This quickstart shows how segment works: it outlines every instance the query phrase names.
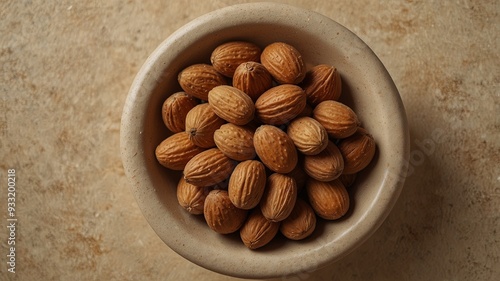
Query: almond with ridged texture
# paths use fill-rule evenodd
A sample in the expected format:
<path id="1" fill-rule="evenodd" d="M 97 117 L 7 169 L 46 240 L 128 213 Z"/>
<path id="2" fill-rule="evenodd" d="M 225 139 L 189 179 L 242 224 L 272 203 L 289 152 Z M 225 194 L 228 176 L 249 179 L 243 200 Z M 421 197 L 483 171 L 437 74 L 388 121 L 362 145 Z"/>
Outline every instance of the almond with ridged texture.
<path id="1" fill-rule="evenodd" d="M 318 216 L 327 220 L 335 220 L 344 216 L 349 209 L 350 203 L 348 192 L 339 179 L 327 182 L 318 181 L 314 179 L 310 179 L 306 185 L 306 189 L 310 205 Z"/>
<path id="2" fill-rule="evenodd" d="M 171 132 L 176 133 L 181 132 L 185 130 L 185 121 L 187 113 L 194 107 L 198 104 L 198 100 L 192 96 L 188 95 L 184 92 L 177 92 L 168 97 L 164 102 L 162 106 L 162 118 L 166 126 Z"/>
<path id="3" fill-rule="evenodd" d="M 367 167 L 372 160 L 375 154 L 376 148 L 375 140 L 372 135 L 368 133 L 366 129 L 359 127 L 356 133 L 340 142 L 338 147 L 344 159 L 344 174 L 353 174 L 358 172 L 362 170 Z"/>
<path id="4" fill-rule="evenodd" d="M 316 225 L 316 215 L 314 211 L 311 206 L 307 202 L 302 199 L 298 198 L 294 207 L 290 215 L 286 219 L 281 222 L 280 227 L 280 232 L 286 237 L 292 240 L 301 240 L 306 238 L 312 234 L 315 229 Z"/>
<path id="5" fill-rule="evenodd" d="M 246 62 L 253 61 L 258 62 L 262 51 L 260 47 L 250 42 L 242 41 L 232 41 L 220 45 L 214 49 L 211 55 L 210 60 L 213 66 L 217 71 L 225 76 L 229 77 L 233 77 L 235 71 L 237 67 L 241 64 Z"/>
<path id="6" fill-rule="evenodd" d="M 215 185 L 229 178 L 236 164 L 235 161 L 229 158 L 225 155 L 217 148 L 211 148 L 200 153 L 193 157 L 186 165 L 184 169 L 184 177 L 187 182 L 197 186 L 210 186 Z"/>
<path id="7" fill-rule="evenodd" d="M 240 229 L 240 237 L 244 244 L 244 245 L 253 250 L 264 246 L 270 242 L 275 237 L 279 230 L 280 224 L 279 222 L 273 222 L 266 219 L 263 215 L 259 208 L 254 208 L 250 213 L 247 219 L 243 225 Z"/>
<path id="8" fill-rule="evenodd" d="M 330 181 L 335 179 L 339 177 L 342 173 L 344 169 L 344 162 L 343 157 L 339 149 L 332 141 L 328 141 L 327 147 L 323 151 L 316 155 L 306 155 L 303 160 L 303 167 L 306 173 L 311 177 L 317 180 L 324 181 Z"/>
<path id="9" fill-rule="evenodd" d="M 181 178 L 178 183 L 176 193 L 178 201 L 181 207 L 191 214 L 196 215 L 203 214 L 204 206 L 205 199 L 211 189 L 208 187 L 201 187 L 195 186 L 186 182 L 184 178 Z"/>
<path id="10" fill-rule="evenodd" d="M 216 86 L 223 85 L 227 85 L 226 78 L 221 74 L 212 66 L 208 64 L 195 64 L 190 66 L 189 66 L 181 71 L 178 76 L 178 81 L 182 89 L 188 94 L 195 97 L 205 101 L 209 100 L 208 99 L 208 92 Z"/>
<path id="11" fill-rule="evenodd" d="M 344 104 L 336 101 L 331 100 L 327 100 L 320 103 L 316 106 L 313 112 L 313 118 L 317 120 L 326 130 L 328 132 L 329 136 L 335 139 L 340 139 L 345 138 L 355 133 L 357 129 L 360 124 L 359 120 L 355 112 L 351 108 Z"/>
<path id="12" fill-rule="evenodd" d="M 230 158 L 238 161 L 242 161 L 254 159 L 256 156 L 255 147 L 254 149 L 253 141 L 254 131 L 248 126 L 241 126 L 230 123 L 225 123 L 221 127 L 215 131 L 214 136 L 214 140 L 216 145 L 224 154 Z"/>
<path id="13" fill-rule="evenodd" d="M 241 90 L 251 97 L 253 101 L 256 101 L 259 96 L 263 93 L 272 87 L 273 79 L 271 75 L 265 67 L 260 63 L 251 61 L 240 64 L 235 70 L 232 82 L 233 86 Z"/>
<path id="14" fill-rule="evenodd" d="M 266 187 L 260 203 L 260 208 L 264 216 L 269 220 L 275 222 L 282 221 L 288 217 L 294 208 L 297 197 L 297 188 L 295 180 L 291 177 L 283 174 L 273 173 L 267 179 Z"/>
<path id="15" fill-rule="evenodd" d="M 264 164 L 267 167 L 271 170 L 278 173 L 289 173 L 294 169 L 298 161 L 298 156 L 297 151 L 292 141 L 287 134 L 277 127 L 270 125 L 262 125 L 256 129 L 253 140 L 256 153 Z"/>
<path id="16" fill-rule="evenodd" d="M 208 95 L 208 103 L 212 106 L 212 110 L 221 118 L 231 123 L 238 125 L 244 125 L 250 122 L 254 117 L 255 108 L 252 99 L 244 92 L 234 87 L 226 85 L 222 85 L 213 88 Z"/>
<path id="17" fill-rule="evenodd" d="M 325 149 L 328 144 L 328 135 L 325 128 L 316 120 L 310 117 L 301 117 L 295 119 L 291 121 L 287 128 L 287 132 L 288 136 L 292 139 L 298 151 L 306 155 L 315 155 L 319 153 Z"/>
<path id="18" fill-rule="evenodd" d="M 261 62 L 271 74 L 276 81 L 281 84 L 298 84 L 304 79 L 306 72 L 305 64 L 301 54 L 296 48 L 289 44 L 282 42 L 276 42 L 268 45 L 263 49 L 261 56 Z"/>
<path id="19" fill-rule="evenodd" d="M 205 149 L 197 146 L 192 142 L 190 141 L 189 136 L 186 132 L 180 132 L 172 135 L 167 138 L 163 141 L 156 147 L 155 154 L 158 162 L 163 166 L 169 169 L 174 170 L 183 170 L 190 159 L 196 155 L 204 151 Z"/>
<path id="20" fill-rule="evenodd" d="M 216 232 L 222 234 L 229 234 L 238 231 L 245 221 L 247 216 L 247 210 L 240 209 L 234 206 L 229 199 L 228 192 L 224 190 L 217 189 L 209 192 L 205 200 L 204 209 L 204 215 L 207 225 Z"/>
<path id="21" fill-rule="evenodd" d="M 243 209 L 251 209 L 258 205 L 263 194 L 266 184 L 266 173 L 264 165 L 260 161 L 254 160 L 249 160 L 238 163 L 229 179 L 228 191 L 231 202 L 237 207 Z"/>
<path id="22" fill-rule="evenodd" d="M 301 86 L 306 94 L 308 103 L 314 106 L 318 104 L 323 101 L 329 100 L 333 100 L 337 101 L 341 95 L 341 79 L 340 75 L 338 71 L 335 67 L 328 65 L 324 64 L 320 64 L 315 66 L 308 71 L 304 79 L 301 84 Z"/>
<path id="23" fill-rule="evenodd" d="M 299 86 L 288 84 L 284 84 L 273 87 L 265 92 L 256 100 L 255 105 L 256 115 L 259 120 L 265 124 L 276 125 L 281 125 L 290 121 L 299 115 L 303 111 L 306 106 L 306 97 L 304 91 Z"/>
<path id="24" fill-rule="evenodd" d="M 207 103 L 203 103 L 196 106 L 189 111 L 186 116 L 186 122 L 185 127 L 186 132 L 189 136 L 190 140 L 196 145 L 200 147 L 206 148 L 210 148 L 215 147 L 214 136 L 214 132 L 222 125 L 226 123 L 226 121 L 218 116 L 213 110 L 211 106 Z"/>

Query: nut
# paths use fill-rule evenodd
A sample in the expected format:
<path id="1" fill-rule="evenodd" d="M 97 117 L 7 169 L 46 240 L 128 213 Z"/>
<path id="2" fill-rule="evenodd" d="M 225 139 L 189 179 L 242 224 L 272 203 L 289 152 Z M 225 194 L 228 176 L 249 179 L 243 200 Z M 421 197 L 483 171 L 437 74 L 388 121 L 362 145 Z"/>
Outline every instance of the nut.
<path id="1" fill-rule="evenodd" d="M 296 167 L 290 172 L 285 175 L 292 177 L 295 181 L 297 186 L 297 193 L 300 194 L 305 187 L 305 185 L 309 177 L 307 174 L 300 165 L 296 165 Z"/>
<path id="2" fill-rule="evenodd" d="M 211 148 L 200 153 L 193 157 L 186 165 L 184 169 L 184 177 L 187 182 L 197 186 L 208 186 L 215 185 L 229 178 L 235 166 L 235 162 L 226 156 L 217 148 Z"/>
<path id="3" fill-rule="evenodd" d="M 240 237 L 244 244 L 250 249 L 256 249 L 261 247 L 267 244 L 274 238 L 278 231 L 280 226 L 280 222 L 273 222 L 266 219 L 259 208 L 254 208 L 243 225 L 240 230 Z"/>
<path id="4" fill-rule="evenodd" d="M 242 91 L 234 87 L 226 85 L 221 85 L 213 88 L 208 95 L 208 103 L 212 106 L 212 110 L 221 118 L 231 123 L 238 125 L 244 125 L 250 122 L 254 117 L 255 108 L 252 99 Z"/>
<path id="5" fill-rule="evenodd" d="M 203 214 L 204 206 L 205 199 L 210 190 L 210 187 L 198 187 L 186 182 L 184 178 L 181 178 L 178 183 L 176 193 L 178 201 L 181 207 L 182 207 L 187 211 L 192 214 L 196 215 Z"/>
<path id="6" fill-rule="evenodd" d="M 356 133 L 340 142 L 338 147 L 344 159 L 344 174 L 353 174 L 358 172 L 366 168 L 373 158 L 376 150 L 376 145 L 373 137 L 365 129 L 360 127 L 356 132 Z"/>
<path id="7" fill-rule="evenodd" d="M 256 155 L 255 149 L 253 143 L 253 139 L 254 133 L 252 129 L 248 126 L 240 126 L 230 123 L 225 123 L 221 127 L 215 131 L 214 136 L 214 141 L 217 147 L 227 156 L 232 159 L 239 161 L 243 161 L 247 160 L 254 159 Z"/>
<path id="8" fill-rule="evenodd" d="M 261 48 L 253 43 L 242 41 L 232 41 L 220 45 L 214 49 L 211 55 L 210 59 L 213 66 L 217 71 L 225 76 L 229 77 L 233 77 L 234 72 L 239 65 L 246 62 L 252 61 L 259 62 L 261 53 Z"/>
<path id="9" fill-rule="evenodd" d="M 322 181 L 330 181 L 335 179 L 340 176 L 344 169 L 344 162 L 343 157 L 340 151 L 336 145 L 332 141 L 328 141 L 327 147 L 323 151 L 316 155 L 305 155 L 303 162 L 303 167 L 306 173 L 311 177 L 317 180 Z"/>
<path id="10" fill-rule="evenodd" d="M 264 165 L 260 161 L 254 160 L 247 160 L 238 164 L 235 168 L 229 179 L 228 192 L 231 202 L 237 207 L 241 209 L 251 209 L 258 205 L 263 194 L 266 184 L 266 173 Z"/>
<path id="11" fill-rule="evenodd" d="M 306 189 L 310 205 L 318 216 L 327 220 L 335 220 L 340 218 L 346 214 L 349 208 L 350 201 L 347 191 L 339 179 L 327 182 L 319 181 L 311 178 L 306 185 Z"/>
<path id="12" fill-rule="evenodd" d="M 337 139 L 345 138 L 355 133 L 360 123 L 356 114 L 351 108 L 344 104 L 336 101 L 331 100 L 327 100 L 320 103 L 316 106 L 313 112 L 313 118 L 323 125 L 328 133 L 330 137 Z"/>
<path id="13" fill-rule="evenodd" d="M 306 97 L 304 91 L 299 86 L 289 84 L 279 85 L 268 90 L 259 97 L 255 103 L 256 117 L 265 124 L 276 125 L 281 125 L 290 121 L 300 114 L 304 109 L 306 105 Z"/>
<path id="14" fill-rule="evenodd" d="M 186 116 L 186 123 L 185 127 L 191 141 L 196 145 L 200 147 L 207 148 L 211 148 L 215 146 L 214 133 L 218 128 L 225 123 L 225 120 L 216 115 L 211 106 L 207 103 L 203 103 L 196 106 L 190 110 Z"/>
<path id="15" fill-rule="evenodd" d="M 314 66 L 311 70 L 309 70 L 306 74 L 304 79 L 301 84 L 301 86 L 306 94 L 308 103 L 314 106 L 318 105 L 320 102 L 328 100 L 333 100 L 337 101 L 341 95 L 341 88 L 342 88 L 340 75 L 338 71 L 335 67 L 329 65 L 323 64 Z"/>
<path id="16" fill-rule="evenodd" d="M 298 84 L 303 80 L 306 72 L 306 68 L 301 54 L 295 47 L 283 42 L 275 42 L 265 47 L 261 55 L 261 62 L 271 74 L 276 81 L 281 84 Z"/>
<path id="17" fill-rule="evenodd" d="M 217 189 L 209 192 L 205 200 L 204 209 L 204 217 L 208 226 L 217 233 L 224 234 L 232 233 L 240 229 L 246 219 L 247 211 L 234 206 L 229 199 L 228 192 L 224 190 Z"/>
<path id="18" fill-rule="evenodd" d="M 338 179 L 341 181 L 344 186 L 344 187 L 348 188 L 352 186 L 354 183 L 356 179 L 357 175 L 358 174 L 355 173 L 351 174 L 341 174 Z"/>
<path id="19" fill-rule="evenodd" d="M 216 86 L 223 85 L 227 85 L 227 81 L 226 81 L 224 76 L 219 73 L 213 66 L 206 64 L 196 64 L 189 66 L 181 71 L 178 76 L 178 81 L 181 87 L 186 93 L 202 100 L 207 101 L 208 99 L 208 92 Z"/>
<path id="20" fill-rule="evenodd" d="M 304 239 L 312 234 L 316 226 L 316 215 L 314 211 L 310 205 L 302 199 L 298 198 L 293 209 L 289 216 L 281 222 L 280 227 L 280 232 L 286 237 L 293 240 L 300 240 Z"/>
<path id="21" fill-rule="evenodd" d="M 287 134 L 277 127 L 270 125 L 262 125 L 256 129 L 253 140 L 256 153 L 262 162 L 270 169 L 275 172 L 282 173 L 289 173 L 294 169 L 298 161 L 298 156 L 297 151 L 292 141 Z"/>
<path id="22" fill-rule="evenodd" d="M 156 147 L 155 154 L 158 162 L 163 166 L 169 169 L 174 170 L 183 170 L 186 165 L 191 158 L 200 153 L 206 149 L 196 146 L 193 142 L 190 141 L 189 136 L 186 132 L 180 132 L 174 134 L 170 136 L 164 140 Z"/>
<path id="23" fill-rule="evenodd" d="M 271 75 L 265 67 L 261 64 L 257 62 L 246 62 L 239 65 L 235 70 L 232 82 L 233 86 L 241 90 L 251 97 L 253 101 L 256 101 L 264 92 L 272 87 L 273 79 Z"/>
<path id="24" fill-rule="evenodd" d="M 287 128 L 287 132 L 288 136 L 292 139 L 298 151 L 299 151 L 306 155 L 315 155 L 319 153 L 325 149 L 328 144 L 328 135 L 325 128 L 316 120 L 310 117 L 301 117 L 295 119 L 291 121 Z"/>
<path id="25" fill-rule="evenodd" d="M 260 207 L 263 215 L 270 221 L 278 222 L 287 218 L 294 208 L 297 197 L 297 188 L 295 180 L 291 177 L 283 174 L 273 173 L 267 179 L 266 187 L 260 203 Z"/>
<path id="26" fill-rule="evenodd" d="M 181 132 L 185 130 L 185 121 L 188 111 L 198 104 L 198 101 L 193 97 L 188 95 L 184 92 L 177 92 L 168 97 L 164 102 L 162 108 L 162 118 L 166 126 L 171 132 L 176 133 Z"/>

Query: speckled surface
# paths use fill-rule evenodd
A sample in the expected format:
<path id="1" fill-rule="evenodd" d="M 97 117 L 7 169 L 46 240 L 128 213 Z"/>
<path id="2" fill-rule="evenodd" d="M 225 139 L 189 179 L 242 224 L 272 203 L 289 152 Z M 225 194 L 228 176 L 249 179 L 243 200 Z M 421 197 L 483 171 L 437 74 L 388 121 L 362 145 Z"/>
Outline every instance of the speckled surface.
<path id="1" fill-rule="evenodd" d="M 121 114 L 127 92 L 138 69 L 158 44 L 179 27 L 198 16 L 218 8 L 245 1 L 149 1 L 145 3 L 116 1 L 66 1 L 49 2 L 41 1 L 5 1 L 0 12 L 0 97 L 0 177 L 2 189 L 0 193 L 0 215 L 4 230 L 0 232 L 1 280 L 238 280 L 208 271 L 189 262 L 165 246 L 143 218 L 123 171 L 118 144 Z M 339 22 L 360 36 L 377 54 L 393 77 L 406 107 L 412 138 L 410 172 L 399 200 L 386 221 L 369 240 L 340 262 L 316 272 L 281 277 L 274 280 L 496 280 L 500 277 L 500 230 L 500 60 L 499 56 L 500 6 L 497 1 L 296 1 L 287 3 L 319 12 Z M 17 191 L 16 204 L 16 274 L 7 272 L 7 169 L 16 168 Z"/>

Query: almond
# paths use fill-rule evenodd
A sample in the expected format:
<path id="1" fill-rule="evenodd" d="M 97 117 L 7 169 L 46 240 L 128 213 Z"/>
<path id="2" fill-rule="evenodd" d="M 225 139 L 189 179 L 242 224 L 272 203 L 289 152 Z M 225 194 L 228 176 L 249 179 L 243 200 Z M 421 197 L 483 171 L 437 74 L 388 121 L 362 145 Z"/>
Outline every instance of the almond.
<path id="1" fill-rule="evenodd" d="M 297 193 L 300 194 L 305 187 L 305 185 L 309 177 L 307 174 L 300 165 L 296 165 L 296 167 L 290 172 L 285 175 L 292 177 L 295 181 L 297 186 Z"/>
<path id="2" fill-rule="evenodd" d="M 282 42 L 275 42 L 265 47 L 261 55 L 261 62 L 271 74 L 276 81 L 281 84 L 298 84 L 305 78 L 306 68 L 301 54 L 297 49 L 289 44 Z"/>
<path id="3" fill-rule="evenodd" d="M 252 129 L 248 126 L 240 126 L 230 123 L 225 123 L 221 127 L 215 131 L 214 136 L 214 140 L 216 145 L 224 154 L 230 158 L 238 161 L 242 161 L 254 159 L 256 155 L 255 149 L 253 143 L 253 139 L 254 133 Z"/>
<path id="4" fill-rule="evenodd" d="M 178 81 L 181 87 L 186 93 L 202 100 L 207 101 L 208 99 L 208 92 L 216 86 L 223 85 L 227 85 L 227 81 L 226 81 L 224 76 L 218 72 L 213 66 L 206 64 L 196 64 L 189 66 L 181 71 L 178 76 Z"/>
<path id="5" fill-rule="evenodd" d="M 358 172 L 362 170 L 367 167 L 372 160 L 375 154 L 376 148 L 375 140 L 372 135 L 368 133 L 366 129 L 360 127 L 353 135 L 347 138 L 342 140 L 339 144 L 339 150 L 343 156 L 344 162 L 344 174 L 353 174 Z"/>
<path id="6" fill-rule="evenodd" d="M 212 110 L 221 118 L 231 123 L 238 125 L 244 125 L 250 122 L 254 117 L 255 108 L 252 99 L 244 92 L 234 87 L 225 85 L 221 85 L 213 88 L 208 95 L 208 103 L 212 106 Z"/>
<path id="7" fill-rule="evenodd" d="M 336 145 L 332 141 L 328 141 L 327 147 L 323 151 L 316 155 L 305 155 L 303 162 L 303 167 L 306 173 L 311 177 L 317 180 L 322 181 L 330 181 L 339 177 L 344 169 L 344 162 L 343 157 L 340 151 Z"/>
<path id="8" fill-rule="evenodd" d="M 200 147 L 207 148 L 211 148 L 215 146 L 214 133 L 218 128 L 225 123 L 225 120 L 216 115 L 211 106 L 207 103 L 203 103 L 196 106 L 189 111 L 186 116 L 186 132 L 189 136 L 190 140 L 196 145 Z"/>
<path id="9" fill-rule="evenodd" d="M 278 231 L 280 226 L 280 222 L 273 222 L 266 219 L 259 208 L 254 208 L 250 213 L 248 217 L 243 225 L 240 230 L 240 237 L 243 242 L 248 248 L 253 250 L 264 246 L 270 242 L 276 235 Z"/>
<path id="10" fill-rule="evenodd" d="M 180 132 L 170 136 L 163 141 L 156 147 L 155 154 L 158 162 L 163 166 L 169 169 L 174 170 L 183 170 L 186 165 L 191 158 L 200 153 L 206 149 L 196 146 L 193 142 L 190 141 L 189 136 L 186 132 Z"/>
<path id="11" fill-rule="evenodd" d="M 269 125 L 262 125 L 257 128 L 254 134 L 254 144 L 255 150 L 261 161 L 272 171 L 280 173 L 289 173 L 294 169 L 298 161 L 297 151 L 292 141 L 285 132 L 275 126 Z"/>
<path id="12" fill-rule="evenodd" d="M 340 75 L 338 71 L 335 67 L 328 65 L 324 64 L 320 64 L 315 66 L 307 72 L 304 79 L 301 84 L 301 86 L 306 94 L 308 103 L 314 106 L 318 105 L 320 102 L 328 100 L 333 100 L 337 101 L 341 95 L 341 79 Z"/>
<path id="13" fill-rule="evenodd" d="M 215 185 L 229 178 L 235 166 L 235 162 L 226 156 L 217 148 L 211 148 L 200 153 L 193 157 L 186 165 L 184 169 L 184 177 L 187 182 L 197 186 L 208 186 Z"/>
<path id="14" fill-rule="evenodd" d="M 265 67 L 261 64 L 257 62 L 246 62 L 239 65 L 235 70 L 232 83 L 233 83 L 233 86 L 241 90 L 251 97 L 252 101 L 256 101 L 260 95 L 272 87 L 273 79 L 271 75 Z"/>
<path id="15" fill-rule="evenodd" d="M 358 174 L 354 173 L 352 174 L 341 174 L 339 177 L 339 179 L 346 188 L 347 188 L 351 187 L 354 183 L 356 179 L 357 175 Z"/>
<path id="16" fill-rule="evenodd" d="M 355 133 L 360 123 L 356 114 L 351 108 L 344 104 L 336 101 L 331 100 L 327 100 L 320 103 L 316 106 L 313 112 L 313 118 L 317 120 L 326 130 L 328 132 L 329 136 L 335 139 L 340 139 L 345 138 Z"/>
<path id="17" fill-rule="evenodd" d="M 210 60 L 213 66 L 217 71 L 225 76 L 229 77 L 233 77 L 235 71 L 237 67 L 241 64 L 246 62 L 253 61 L 258 62 L 260 59 L 261 51 L 260 47 L 252 43 L 244 41 L 232 41 L 220 45 L 214 49 L 211 55 Z"/>
<path id="18" fill-rule="evenodd" d="M 300 240 L 304 239 L 312 234 L 315 229 L 316 225 L 316 215 L 310 204 L 303 200 L 298 197 L 296 203 L 291 213 L 286 219 L 281 222 L 280 227 L 280 232 L 286 237 L 292 240 Z"/>
<path id="19" fill-rule="evenodd" d="M 350 203 L 349 196 L 343 184 L 337 179 L 332 181 L 326 182 L 319 181 L 311 178 L 306 185 L 306 189 L 309 200 L 309 202 L 317 215 L 322 218 L 329 220 L 335 220 L 344 216 L 348 211 Z"/>
<path id="20" fill-rule="evenodd" d="M 245 221 L 247 216 L 247 211 L 238 208 L 233 205 L 230 200 L 227 191 L 217 189 L 209 192 L 205 200 L 204 209 L 204 215 L 207 225 L 216 232 L 222 234 L 228 234 L 239 230 Z"/>
<path id="21" fill-rule="evenodd" d="M 188 95 L 184 92 L 176 92 L 167 98 L 164 102 L 162 106 L 162 118 L 166 126 L 170 131 L 174 133 L 181 132 L 185 130 L 185 122 L 186 116 L 189 110 L 191 110 L 194 106 L 198 105 L 198 101 L 193 97 Z"/>
<path id="22" fill-rule="evenodd" d="M 181 207 L 182 207 L 187 211 L 192 214 L 197 215 L 202 214 L 204 209 L 204 202 L 206 197 L 210 190 L 210 187 L 198 187 L 186 182 L 184 178 L 181 178 L 178 183 L 176 193 L 178 201 Z"/>
<path id="23" fill-rule="evenodd" d="M 299 151 L 306 155 L 315 155 L 319 153 L 325 149 L 328 144 L 328 134 L 326 130 L 319 122 L 314 119 L 310 117 L 301 117 L 295 119 L 291 121 L 287 128 L 287 132 L 288 136 L 292 139 L 298 151 Z"/>
<path id="24" fill-rule="evenodd" d="M 247 160 L 238 164 L 231 175 L 229 180 L 228 191 L 231 202 L 237 207 L 243 209 L 251 209 L 258 205 L 263 194 L 266 184 L 266 173 L 264 165 L 260 161 L 254 160 Z"/>
<path id="25" fill-rule="evenodd" d="M 283 85 L 279 85 L 268 90 L 259 97 L 255 103 L 256 116 L 262 123 L 273 125 L 281 125 L 290 121 L 300 114 L 304 109 L 306 105 L 306 97 L 304 91 L 299 86 L 288 84 Z"/>
<path id="26" fill-rule="evenodd" d="M 260 203 L 260 207 L 263 215 L 270 221 L 278 222 L 287 218 L 294 208 L 297 197 L 297 188 L 295 180 L 291 177 L 283 174 L 273 173 L 267 179 L 266 187 Z"/>

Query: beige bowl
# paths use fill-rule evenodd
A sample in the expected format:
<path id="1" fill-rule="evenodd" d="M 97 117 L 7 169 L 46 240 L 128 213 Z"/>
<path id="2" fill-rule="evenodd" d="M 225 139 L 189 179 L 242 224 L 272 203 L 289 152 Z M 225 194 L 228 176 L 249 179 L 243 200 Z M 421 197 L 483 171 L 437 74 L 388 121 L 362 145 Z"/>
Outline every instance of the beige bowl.
<path id="1" fill-rule="evenodd" d="M 314 12 L 286 5 L 267 3 L 256 3 L 231 6 L 206 14 L 185 25 L 164 41 L 149 57 L 140 70 L 132 85 L 124 107 L 121 128 L 121 150 L 124 168 L 141 211 L 153 229 L 168 246 L 180 255 L 196 264 L 219 273 L 238 277 L 251 278 L 281 277 L 299 273 L 308 273 L 334 262 L 345 256 L 369 237 L 383 222 L 398 198 L 405 178 L 409 148 L 409 136 L 404 108 L 397 90 L 389 74 L 371 49 L 354 34 L 329 18 Z M 377 153 L 373 162 L 357 179 L 355 188 L 350 191 L 352 206 L 346 217 L 338 221 L 319 221 L 313 236 L 303 241 L 292 241 L 278 236 L 269 245 L 254 251 L 247 249 L 241 241 L 238 234 L 222 235 L 216 233 L 207 226 L 202 216 L 192 216 L 179 206 L 176 197 L 176 186 L 181 174 L 169 171 L 157 163 L 154 152 L 157 145 L 170 134 L 161 119 L 161 107 L 164 100 L 171 94 L 179 90 L 177 75 L 180 70 L 194 63 L 208 62 L 211 51 L 218 45 L 224 42 L 238 39 L 247 40 L 263 46 L 276 41 L 284 41 L 296 47 L 302 54 L 309 66 L 322 63 L 334 65 L 339 69 L 343 80 L 343 92 L 341 100 L 351 106 L 359 116 L 365 128 L 371 132 L 377 143 Z"/>

